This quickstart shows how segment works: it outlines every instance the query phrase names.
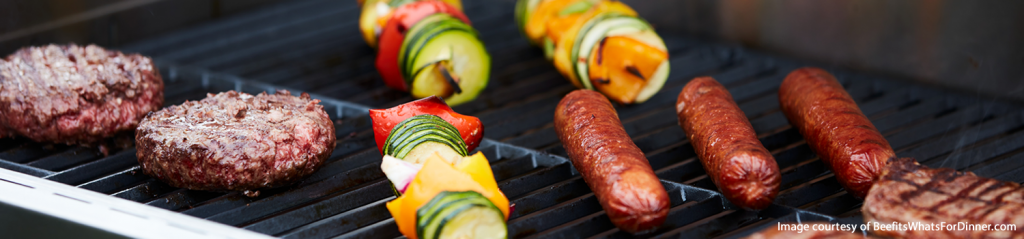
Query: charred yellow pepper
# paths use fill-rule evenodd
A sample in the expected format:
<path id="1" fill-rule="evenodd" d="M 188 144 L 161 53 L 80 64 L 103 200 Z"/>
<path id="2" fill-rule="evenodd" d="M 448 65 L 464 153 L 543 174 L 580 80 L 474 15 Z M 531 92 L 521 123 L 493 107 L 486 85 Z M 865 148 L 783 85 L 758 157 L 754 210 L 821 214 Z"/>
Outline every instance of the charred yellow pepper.
<path id="1" fill-rule="evenodd" d="M 664 43 L 647 22 L 637 17 L 637 13 L 624 3 L 612 0 L 519 0 L 516 12 L 523 32 L 532 43 L 543 46 L 546 57 L 554 61 L 556 68 L 576 87 L 599 91 L 614 101 L 624 104 L 641 103 L 647 100 L 659 91 L 668 78 L 669 68 L 668 52 Z"/>
<path id="2" fill-rule="evenodd" d="M 619 13 L 630 16 L 637 16 L 636 12 L 623 3 L 616 1 L 602 1 L 591 9 L 581 15 L 569 29 L 564 30 L 564 36 L 560 36 L 555 46 L 554 61 L 556 67 L 561 73 L 569 78 L 578 87 L 582 88 L 593 89 L 588 79 L 579 79 L 571 66 L 579 59 L 570 59 L 572 49 L 578 34 L 585 23 L 599 14 L 606 13 Z M 586 80 L 589 82 L 582 82 L 582 80 Z"/>
<path id="3" fill-rule="evenodd" d="M 392 201 L 387 203 L 386 206 L 394 218 L 402 234 L 411 239 L 417 239 L 417 211 L 423 206 L 429 202 L 442 192 L 450 192 L 473 191 L 481 194 L 503 213 L 506 221 L 509 215 L 509 200 L 498 188 L 488 161 L 482 153 L 478 153 L 459 160 L 453 165 L 436 154 L 428 159 L 408 187 L 403 195 Z"/>

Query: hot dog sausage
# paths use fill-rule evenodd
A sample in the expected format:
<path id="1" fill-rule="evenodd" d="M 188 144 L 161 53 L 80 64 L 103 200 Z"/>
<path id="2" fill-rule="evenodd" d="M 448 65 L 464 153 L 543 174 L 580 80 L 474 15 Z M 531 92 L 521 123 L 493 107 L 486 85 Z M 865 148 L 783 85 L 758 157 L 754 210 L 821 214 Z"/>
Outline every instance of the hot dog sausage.
<path id="1" fill-rule="evenodd" d="M 686 133 L 708 175 L 729 201 L 738 206 L 748 209 L 763 209 L 770 205 L 777 194 L 781 178 L 778 165 L 770 153 L 759 141 L 753 128 L 726 88 L 710 77 L 698 77 L 689 82 L 678 96 L 676 108 L 680 125 Z"/>
<path id="2" fill-rule="evenodd" d="M 564 146 L 574 166 L 581 174 L 584 180 L 593 191 L 612 222 L 620 229 L 629 232 L 637 232 L 649 230 L 663 223 L 670 207 L 670 201 L 666 191 L 655 174 L 643 153 L 633 142 L 624 129 L 611 103 L 599 92 L 588 90 L 576 90 L 564 97 L 557 106 L 554 120 L 556 132 Z"/>
<path id="3" fill-rule="evenodd" d="M 856 197 L 863 198 L 879 175 L 888 159 L 896 156 L 890 145 L 862 112 L 851 97 L 831 74 L 819 68 L 804 67 L 791 72 L 785 79 L 779 89 L 779 98 L 781 108 L 791 124 L 798 129 L 814 152 L 830 167 L 840 184 Z"/>

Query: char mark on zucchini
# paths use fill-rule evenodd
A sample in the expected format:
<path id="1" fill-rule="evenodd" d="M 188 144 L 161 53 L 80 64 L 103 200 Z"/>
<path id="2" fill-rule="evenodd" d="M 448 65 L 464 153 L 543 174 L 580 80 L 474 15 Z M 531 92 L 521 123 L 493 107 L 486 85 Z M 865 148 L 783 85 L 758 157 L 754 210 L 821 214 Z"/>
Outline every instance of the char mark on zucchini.
<path id="1" fill-rule="evenodd" d="M 599 91 L 612 100 L 622 104 L 643 103 L 657 93 L 669 76 L 668 52 L 664 43 L 647 22 L 637 17 L 637 13 L 628 6 L 618 1 L 604 0 L 520 0 L 517 4 L 516 17 L 522 32 L 535 44 L 543 46 L 546 56 L 553 60 L 556 67 L 569 81 L 579 88 Z"/>
<path id="2" fill-rule="evenodd" d="M 370 0 L 363 7 L 364 20 L 361 28 L 370 46 L 378 46 L 376 67 L 387 86 L 399 90 L 408 92 L 415 98 L 434 96 L 442 97 L 450 105 L 457 105 L 474 100 L 486 86 L 489 80 L 490 68 L 490 57 L 474 29 L 470 25 L 469 20 L 461 11 L 461 3 L 457 0 L 405 0 L 388 2 L 387 13 L 378 17 L 388 17 L 386 24 L 379 36 L 370 33 L 370 28 L 380 24 L 367 22 L 378 16 L 376 1 Z"/>

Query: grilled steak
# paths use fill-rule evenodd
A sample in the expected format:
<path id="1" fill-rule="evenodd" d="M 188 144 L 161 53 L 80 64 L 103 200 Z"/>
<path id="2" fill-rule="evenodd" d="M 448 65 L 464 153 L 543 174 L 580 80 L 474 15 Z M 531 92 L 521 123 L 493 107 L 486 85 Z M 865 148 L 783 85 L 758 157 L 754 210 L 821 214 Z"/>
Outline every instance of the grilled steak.
<path id="1" fill-rule="evenodd" d="M 883 224 L 920 222 L 939 224 L 955 224 L 962 222 L 973 224 L 1016 224 L 1016 231 L 970 230 L 876 230 L 876 234 L 901 238 L 1024 238 L 1024 189 L 1019 184 L 981 177 L 969 172 L 965 173 L 946 168 L 932 169 L 918 164 L 912 159 L 891 159 L 886 172 L 872 188 L 866 198 L 862 209 L 866 222 Z"/>
<path id="2" fill-rule="evenodd" d="M 118 51 L 112 51 L 93 45 L 83 47 L 74 45 L 47 45 L 49 46 L 23 48 L 4 59 L 0 60 L 0 137 L 11 137 L 21 135 L 39 142 L 92 145 L 121 132 L 130 132 L 147 113 L 159 109 L 163 103 L 163 81 L 151 59 L 137 54 L 124 54 Z"/>
<path id="3" fill-rule="evenodd" d="M 246 191 L 247 196 L 257 196 L 259 188 L 270 188 L 287 185 L 316 171 L 332 152 L 336 144 L 335 127 L 320 103 L 304 93 L 299 98 L 286 91 L 280 91 L 275 94 L 262 93 L 255 96 L 248 94 L 231 91 L 215 95 L 211 94 L 201 101 L 190 101 L 152 113 L 141 122 L 136 132 L 137 157 L 144 172 L 173 186 L 197 190 L 220 191 Z"/>
<path id="4" fill-rule="evenodd" d="M 865 235 L 861 232 L 855 232 L 836 230 L 816 230 L 812 229 L 816 224 L 821 225 L 827 224 L 822 222 L 818 222 L 816 223 L 792 224 L 787 225 L 783 224 L 785 226 L 789 226 L 786 228 L 796 228 L 797 226 L 801 226 L 807 230 L 780 230 L 778 226 L 771 226 L 761 231 L 743 238 L 745 239 L 827 239 L 855 239 L 876 238 L 876 237 Z"/>

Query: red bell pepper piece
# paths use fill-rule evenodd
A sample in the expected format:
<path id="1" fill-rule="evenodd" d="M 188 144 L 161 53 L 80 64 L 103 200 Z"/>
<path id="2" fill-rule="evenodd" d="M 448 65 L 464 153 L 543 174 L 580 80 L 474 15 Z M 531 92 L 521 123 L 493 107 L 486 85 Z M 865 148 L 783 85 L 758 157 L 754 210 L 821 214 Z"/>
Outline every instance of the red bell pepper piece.
<path id="1" fill-rule="evenodd" d="M 425 1 L 419 1 L 403 5 L 393 12 L 380 36 L 378 52 L 376 60 L 376 66 L 386 85 L 392 88 L 403 91 L 409 91 L 407 83 L 405 81 L 398 63 L 398 58 L 405 36 L 406 31 L 419 21 L 428 16 L 437 13 L 443 13 L 448 14 L 462 20 L 465 24 L 470 24 L 469 20 L 461 11 L 449 4 L 438 0 L 429 0 Z"/>
<path id="2" fill-rule="evenodd" d="M 372 109 L 368 111 L 373 124 L 373 130 L 378 149 L 383 154 L 383 146 L 388 136 L 394 127 L 406 119 L 414 116 L 426 114 L 434 115 L 438 116 L 454 126 L 459 132 L 467 146 L 467 150 L 471 152 L 480 144 L 484 131 L 481 121 L 476 117 L 459 114 L 455 112 L 441 99 L 435 96 L 431 96 L 387 109 Z"/>

